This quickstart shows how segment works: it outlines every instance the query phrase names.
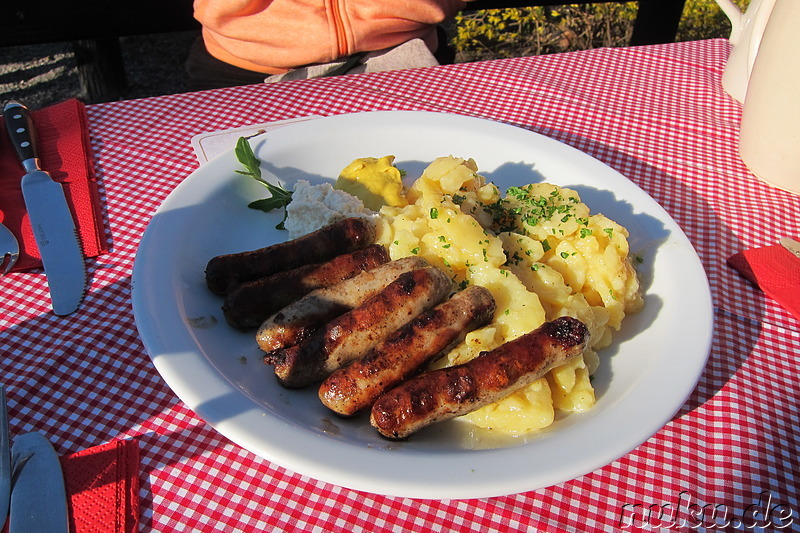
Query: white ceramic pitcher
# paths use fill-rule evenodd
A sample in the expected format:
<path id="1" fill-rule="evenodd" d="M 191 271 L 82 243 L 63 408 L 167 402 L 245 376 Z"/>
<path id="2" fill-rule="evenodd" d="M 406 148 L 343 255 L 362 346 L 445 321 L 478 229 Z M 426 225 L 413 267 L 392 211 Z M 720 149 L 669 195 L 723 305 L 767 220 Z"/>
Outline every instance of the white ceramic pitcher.
<path id="1" fill-rule="evenodd" d="M 776 0 L 751 0 L 744 14 L 731 0 L 716 0 L 722 10 L 731 21 L 732 29 L 729 39 L 733 47 L 722 78 L 723 87 L 733 98 L 744 103 L 748 83 L 767 21 Z"/>
<path id="2" fill-rule="evenodd" d="M 800 0 L 775 0 L 774 8 L 765 29 L 759 52 L 752 71 L 744 104 L 741 126 L 739 150 L 743 161 L 755 175 L 773 186 L 800 194 L 800 48 L 797 37 L 800 26 Z"/>

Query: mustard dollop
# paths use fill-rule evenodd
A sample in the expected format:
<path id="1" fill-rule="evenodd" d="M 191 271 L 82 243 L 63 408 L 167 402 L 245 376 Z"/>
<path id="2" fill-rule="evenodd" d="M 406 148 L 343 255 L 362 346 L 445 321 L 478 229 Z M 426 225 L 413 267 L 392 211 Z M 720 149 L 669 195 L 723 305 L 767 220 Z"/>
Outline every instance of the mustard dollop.
<path id="1" fill-rule="evenodd" d="M 382 206 L 405 207 L 408 203 L 404 194 L 401 172 L 393 164 L 395 156 L 390 155 L 379 158 L 369 157 L 356 159 L 342 170 L 333 188 L 347 192 L 361 199 L 366 207 L 374 211 L 379 211 Z"/>

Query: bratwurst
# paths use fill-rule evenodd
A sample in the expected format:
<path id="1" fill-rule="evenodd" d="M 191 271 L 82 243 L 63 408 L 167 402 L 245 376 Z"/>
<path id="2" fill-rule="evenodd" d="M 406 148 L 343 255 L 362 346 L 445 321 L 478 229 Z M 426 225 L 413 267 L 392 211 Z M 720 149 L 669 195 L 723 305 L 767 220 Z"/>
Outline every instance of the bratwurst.
<path id="1" fill-rule="evenodd" d="M 363 249 L 337 256 L 326 262 L 306 265 L 253 281 L 240 284 L 228 293 L 222 307 L 225 319 L 233 328 L 244 329 L 258 327 L 275 312 L 316 289 L 333 285 L 388 262 L 390 258 L 386 248 L 376 243 Z"/>
<path id="2" fill-rule="evenodd" d="M 466 288 L 432 309 L 423 313 L 395 332 L 360 359 L 330 375 L 322 384 L 319 390 L 319 397 L 323 404 L 338 414 L 350 417 L 363 409 L 370 407 L 378 396 L 417 373 L 422 367 L 444 355 L 462 341 L 468 333 L 488 323 L 494 315 L 496 304 L 490 292 L 484 287 L 474 285 Z"/>
<path id="3" fill-rule="evenodd" d="M 265 352 L 270 353 L 299 343 L 327 322 L 357 307 L 383 289 L 403 273 L 428 266 L 428 262 L 418 257 L 408 257 L 386 263 L 334 285 L 315 290 L 283 308 L 264 321 L 256 335 L 256 340 L 260 348 Z"/>
<path id="4" fill-rule="evenodd" d="M 322 380 L 336 370 L 366 354 L 369 350 L 419 314 L 435 306 L 449 295 L 453 287 L 452 282 L 446 273 L 437 267 L 431 266 L 402 274 L 379 292 L 354 309 L 332 320 L 316 331 L 307 339 L 299 344 L 266 356 L 264 361 L 275 366 L 275 373 L 282 385 L 291 388 L 303 387 Z"/>
<path id="5" fill-rule="evenodd" d="M 560 317 L 491 351 L 483 352 L 475 358 L 463 364 L 439 369 L 422 374 L 403 383 L 378 398 L 372 408 L 370 421 L 380 434 L 390 439 L 401 439 L 428 425 L 468 413 L 499 400 L 543 376 L 551 369 L 582 353 L 588 340 L 589 334 L 586 325 L 572 317 Z"/>
<path id="6" fill-rule="evenodd" d="M 213 293 L 224 295 L 241 283 L 251 281 L 307 264 L 327 261 L 338 255 L 361 249 L 375 242 L 376 229 L 372 221 L 364 218 L 346 218 L 299 238 L 255 250 L 213 257 L 208 263 L 205 270 L 206 284 Z"/>

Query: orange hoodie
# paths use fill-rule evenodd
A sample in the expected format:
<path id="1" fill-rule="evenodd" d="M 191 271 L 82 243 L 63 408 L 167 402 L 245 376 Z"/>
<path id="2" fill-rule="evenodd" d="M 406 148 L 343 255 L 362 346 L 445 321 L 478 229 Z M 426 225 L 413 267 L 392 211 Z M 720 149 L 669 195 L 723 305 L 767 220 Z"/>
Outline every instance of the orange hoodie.
<path id="1" fill-rule="evenodd" d="M 461 0 L 194 0 L 195 17 L 203 26 L 203 36 L 206 47 L 211 55 L 225 62 L 242 68 L 267 74 L 279 74 L 291 69 L 311 64 L 330 62 L 357 52 L 379 50 L 395 46 L 414 38 L 422 38 L 433 51 L 437 46 L 435 29 L 436 25 L 453 16 L 466 5 Z"/>

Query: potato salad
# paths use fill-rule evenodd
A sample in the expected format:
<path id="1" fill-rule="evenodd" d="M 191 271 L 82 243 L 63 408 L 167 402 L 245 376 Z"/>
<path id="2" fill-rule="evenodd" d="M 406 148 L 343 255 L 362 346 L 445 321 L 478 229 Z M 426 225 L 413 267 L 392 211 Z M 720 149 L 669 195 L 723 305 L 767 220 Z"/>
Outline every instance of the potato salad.
<path id="1" fill-rule="evenodd" d="M 449 273 L 461 288 L 477 283 L 490 290 L 498 305 L 493 323 L 468 334 L 466 340 L 436 364 L 443 366 L 461 363 L 537 328 L 546 321 L 565 315 L 575 317 L 587 324 L 591 333 L 590 345 L 584 354 L 553 370 L 534 383 L 498 402 L 461 417 L 479 426 L 518 434 L 550 426 L 558 411 L 577 412 L 589 409 L 596 401 L 590 378 L 599 365 L 597 351 L 611 343 L 613 332 L 619 329 L 625 314 L 638 311 L 644 304 L 628 244 L 628 230 L 601 214 L 592 214 L 575 191 L 547 183 L 525 184 L 511 188 L 504 194 L 480 175 L 474 160 L 448 156 L 434 160 L 407 192 L 407 207 L 384 206 L 380 211 L 379 242 L 388 247 L 391 257 L 421 256 Z"/>

